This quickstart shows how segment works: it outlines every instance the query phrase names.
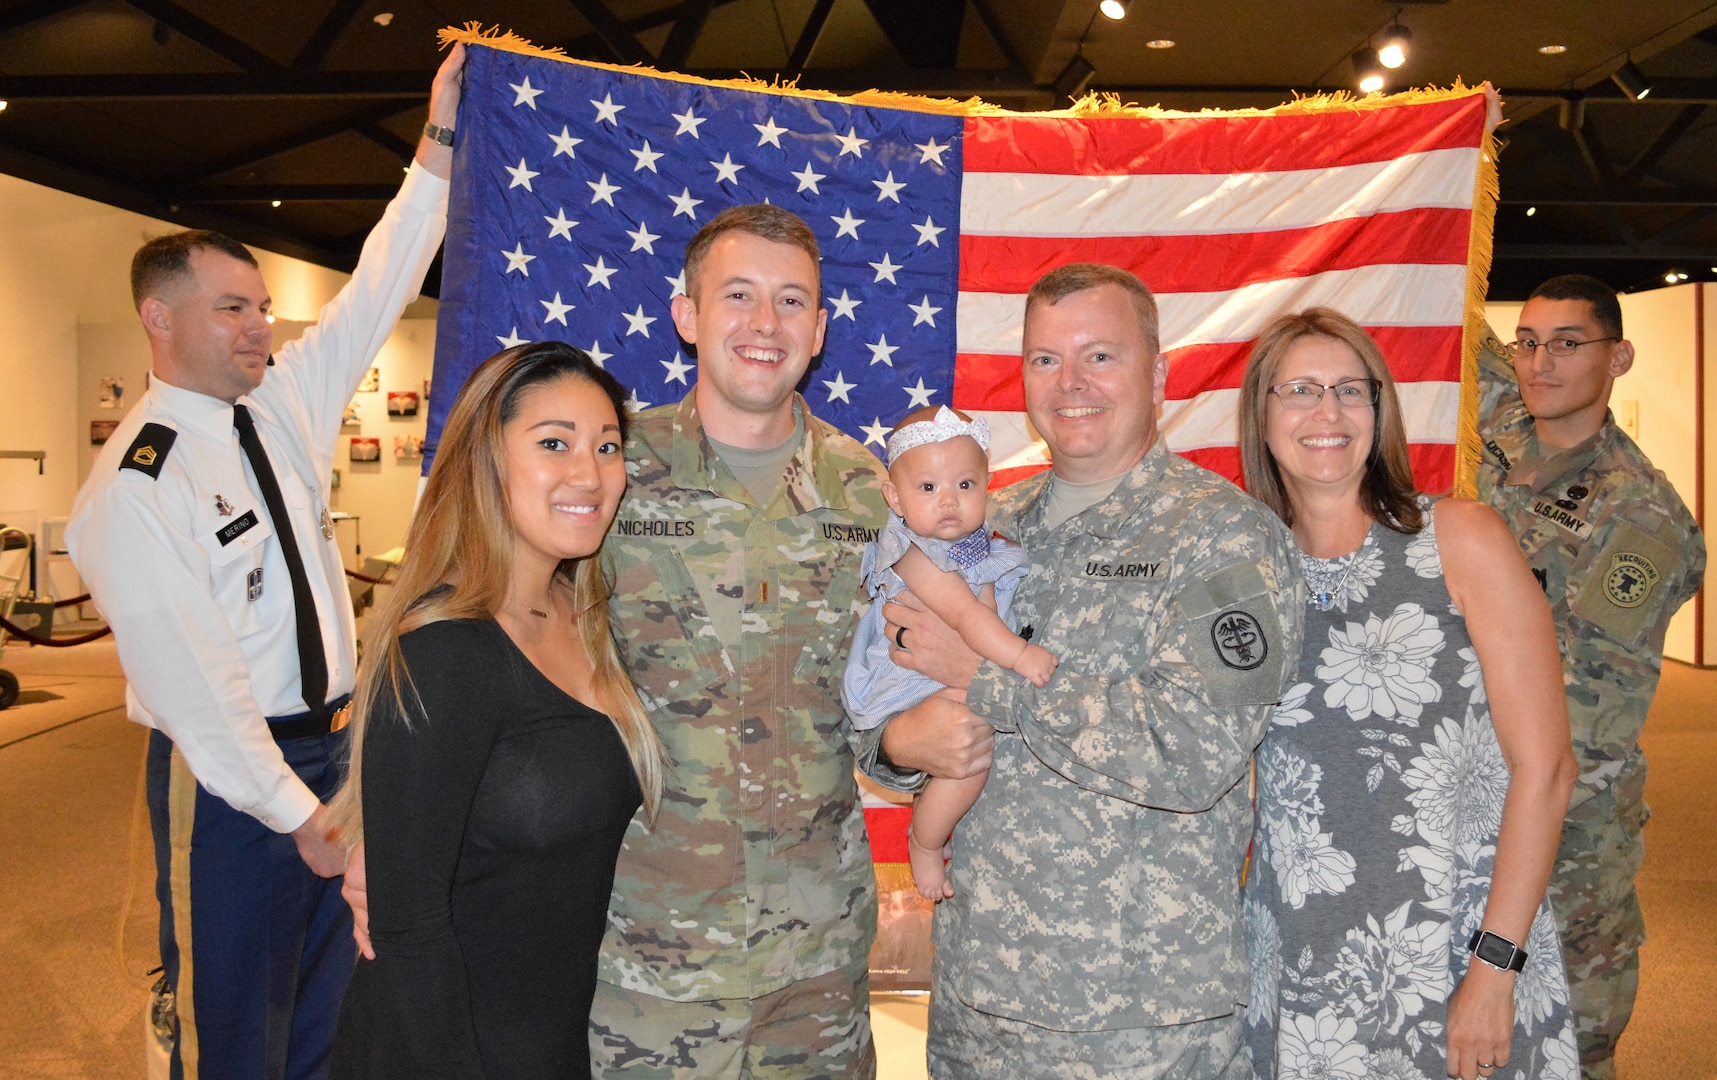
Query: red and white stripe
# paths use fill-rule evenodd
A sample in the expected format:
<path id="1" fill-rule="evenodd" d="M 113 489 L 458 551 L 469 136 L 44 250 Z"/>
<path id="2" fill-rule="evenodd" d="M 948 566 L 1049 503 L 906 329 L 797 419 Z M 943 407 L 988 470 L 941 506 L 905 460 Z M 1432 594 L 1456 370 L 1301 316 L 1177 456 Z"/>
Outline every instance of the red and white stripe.
<path id="1" fill-rule="evenodd" d="M 1319 304 L 1346 313 L 1374 333 L 1398 381 L 1417 477 L 1425 490 L 1445 490 L 1452 476 L 1471 224 L 1485 108 L 1481 91 L 1456 98 L 1285 115 L 1191 115 L 1155 118 L 972 117 L 965 122 L 955 405 L 988 417 L 995 434 L 990 456 L 1001 480 L 1042 466 L 1048 453 L 1025 421 L 1020 376 L 1023 296 L 1042 273 L 1070 261 L 1106 262 L 1137 272 L 1158 296 L 1162 345 L 1171 363 L 1160 425 L 1172 450 L 1238 480 L 1235 411 L 1240 376 L 1253 339 L 1277 315 Z"/>

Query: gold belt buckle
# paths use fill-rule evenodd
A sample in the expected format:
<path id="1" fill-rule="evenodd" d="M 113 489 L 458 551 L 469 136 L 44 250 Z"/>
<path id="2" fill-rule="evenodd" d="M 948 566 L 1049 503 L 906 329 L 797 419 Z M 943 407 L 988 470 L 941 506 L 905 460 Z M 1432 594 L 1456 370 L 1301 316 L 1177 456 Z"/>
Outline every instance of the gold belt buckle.
<path id="1" fill-rule="evenodd" d="M 346 727 L 350 721 L 353 707 L 353 703 L 349 702 L 334 712 L 330 722 L 330 733 L 337 732 Z"/>

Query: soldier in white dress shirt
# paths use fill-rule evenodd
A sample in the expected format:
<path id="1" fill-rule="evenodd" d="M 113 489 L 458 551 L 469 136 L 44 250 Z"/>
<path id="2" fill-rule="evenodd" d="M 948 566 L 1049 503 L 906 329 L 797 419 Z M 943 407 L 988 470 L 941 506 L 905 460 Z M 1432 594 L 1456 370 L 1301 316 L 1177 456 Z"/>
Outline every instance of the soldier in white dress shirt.
<path id="1" fill-rule="evenodd" d="M 401 190 L 367 241 L 353 277 L 301 338 L 271 356 L 270 299 L 254 257 L 229 237 L 200 231 L 163 236 L 140 248 L 132 266 L 132 290 L 153 357 L 150 387 L 113 434 L 77 499 L 66 537 L 73 559 L 113 630 L 127 680 L 128 716 L 151 729 L 147 796 L 156 848 L 163 966 L 179 1017 L 172 1076 L 273 1080 L 325 1076 L 337 1009 L 355 960 L 349 913 L 338 891 L 346 850 L 323 824 L 345 750 L 342 707 L 355 684 L 355 627 L 327 502 L 342 411 L 408 302 L 416 296 L 443 235 L 463 50 L 457 45 L 434 78 L 428 124 Z"/>

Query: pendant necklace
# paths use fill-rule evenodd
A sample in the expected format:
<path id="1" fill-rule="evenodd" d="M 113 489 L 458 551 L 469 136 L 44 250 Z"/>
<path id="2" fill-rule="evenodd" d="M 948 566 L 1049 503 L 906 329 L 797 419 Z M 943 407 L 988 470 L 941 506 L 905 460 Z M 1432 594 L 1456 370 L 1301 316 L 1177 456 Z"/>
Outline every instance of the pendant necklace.
<path id="1" fill-rule="evenodd" d="M 1302 569 L 1308 588 L 1308 606 L 1320 612 L 1326 612 L 1332 609 L 1338 600 L 1346 594 L 1346 589 L 1359 553 L 1363 548 L 1363 543 L 1360 548 L 1336 560 L 1322 559 L 1300 552 Z"/>

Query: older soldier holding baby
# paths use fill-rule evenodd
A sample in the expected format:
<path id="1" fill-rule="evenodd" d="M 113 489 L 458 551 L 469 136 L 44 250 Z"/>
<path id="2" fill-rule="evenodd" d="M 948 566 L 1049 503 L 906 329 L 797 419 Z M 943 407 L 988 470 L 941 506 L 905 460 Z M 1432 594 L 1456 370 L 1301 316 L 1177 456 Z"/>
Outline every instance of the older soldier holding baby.
<path id="1" fill-rule="evenodd" d="M 882 748 L 896 768 L 937 767 L 920 749 L 974 715 L 997 730 L 989 785 L 955 834 L 951 898 L 939 907 L 929 1049 L 931 1073 L 941 1079 L 1011 1075 L 1123 1078 L 1251 1076 L 1241 1037 L 1240 1003 L 1248 997 L 1238 884 L 1253 823 L 1246 768 L 1299 656 L 1303 594 L 1285 530 L 1273 515 L 1225 481 L 1172 455 L 1155 429 L 1168 365 L 1158 350 L 1155 299 L 1135 276 L 1112 267 L 1076 263 L 1046 274 L 1028 295 L 1024 331 L 1024 381 L 1028 414 L 1052 451 L 1053 471 L 999 492 L 991 520 L 1032 557 L 1033 571 L 1014 600 L 1020 632 L 1062 658 L 1060 668 L 1042 689 L 972 653 L 928 611 L 891 604 L 888 635 L 905 641 L 895 660 L 968 693 L 965 707 L 938 696 L 890 722 Z"/>

